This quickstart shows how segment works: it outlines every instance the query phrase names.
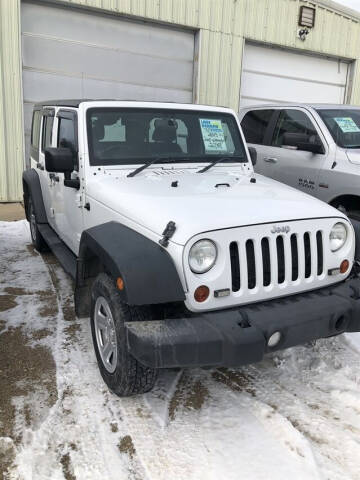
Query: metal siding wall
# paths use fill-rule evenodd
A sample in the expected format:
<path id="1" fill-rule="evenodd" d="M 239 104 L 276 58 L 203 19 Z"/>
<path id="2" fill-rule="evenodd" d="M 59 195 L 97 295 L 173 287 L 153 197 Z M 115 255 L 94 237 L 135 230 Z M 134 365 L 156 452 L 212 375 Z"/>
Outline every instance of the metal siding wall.
<path id="1" fill-rule="evenodd" d="M 22 196 L 21 173 L 23 169 L 23 151 L 22 96 L 20 46 L 20 5 L 18 1 L 10 0 L 1 0 L 0 5 L 1 60 L 2 64 L 0 68 L 2 75 L 0 89 L 2 93 L 0 97 L 0 114 L 2 118 L 2 129 L 0 125 L 0 201 L 13 201 L 20 200 Z"/>
<path id="2" fill-rule="evenodd" d="M 331 9 L 331 1 L 328 5 L 324 0 L 317 7 L 315 28 L 304 43 L 296 37 L 299 5 L 313 6 L 314 2 L 303 0 L 62 0 L 62 4 L 74 5 L 103 10 L 150 20 L 163 22 L 200 30 L 198 71 L 197 80 L 198 102 L 203 103 L 227 105 L 237 109 L 239 101 L 242 55 L 244 38 L 276 45 L 329 55 L 360 60 L 360 20 L 346 13 Z M 21 196 L 21 173 L 23 165 L 22 99 L 21 84 L 21 54 L 19 42 L 20 34 L 20 0 L 0 0 L 1 43 L 0 72 L 0 201 L 20 200 Z M 355 63 L 352 103 L 360 104 L 360 69 L 359 62 Z"/>

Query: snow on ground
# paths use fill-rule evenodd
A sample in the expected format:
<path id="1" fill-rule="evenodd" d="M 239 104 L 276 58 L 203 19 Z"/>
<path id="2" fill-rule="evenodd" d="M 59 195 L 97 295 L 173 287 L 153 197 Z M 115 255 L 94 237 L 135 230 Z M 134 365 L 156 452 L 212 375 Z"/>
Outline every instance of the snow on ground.
<path id="1" fill-rule="evenodd" d="M 72 283 L 50 253 L 40 256 L 31 246 L 27 223 L 0 223 L 0 471 L 5 479 L 33 480 L 108 480 L 220 480 L 289 480 L 355 480 L 360 478 L 360 334 L 342 336 L 270 355 L 261 363 L 238 369 L 163 370 L 153 392 L 140 397 L 120 399 L 108 391 L 99 374 L 92 346 L 89 321 L 75 319 L 72 298 Z"/>

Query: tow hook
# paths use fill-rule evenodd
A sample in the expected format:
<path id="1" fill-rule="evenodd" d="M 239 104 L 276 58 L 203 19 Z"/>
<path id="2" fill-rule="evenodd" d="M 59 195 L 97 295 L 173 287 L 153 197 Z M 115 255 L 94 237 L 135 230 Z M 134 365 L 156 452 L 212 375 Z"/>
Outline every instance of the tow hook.
<path id="1" fill-rule="evenodd" d="M 159 244 L 164 247 L 168 247 L 169 241 L 169 240 L 174 234 L 176 230 L 176 225 L 174 221 L 169 221 L 165 229 L 162 234 L 163 236 L 163 238 L 159 240 Z"/>

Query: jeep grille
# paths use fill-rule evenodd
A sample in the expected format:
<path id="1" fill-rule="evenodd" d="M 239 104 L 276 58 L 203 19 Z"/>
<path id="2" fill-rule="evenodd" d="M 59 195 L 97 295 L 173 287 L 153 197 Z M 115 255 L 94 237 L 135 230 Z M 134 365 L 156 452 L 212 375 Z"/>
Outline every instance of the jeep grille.
<path id="1" fill-rule="evenodd" d="M 272 284 L 280 285 L 287 281 L 293 281 L 306 279 L 313 275 L 314 277 L 322 275 L 324 269 L 323 250 L 323 236 L 321 231 L 307 232 L 303 234 L 280 235 L 262 238 L 256 241 L 249 239 L 242 241 L 232 241 L 229 247 L 232 283 L 232 291 L 237 292 L 242 287 L 249 290 L 259 287 L 266 287 Z"/>
<path id="2" fill-rule="evenodd" d="M 354 239 L 350 226 L 348 240 L 342 249 L 333 253 L 330 248 L 329 237 L 332 227 L 339 219 L 335 217 L 325 217 L 290 221 L 273 224 L 259 224 L 212 231 L 193 237 L 184 250 L 185 260 L 184 264 L 188 288 L 187 306 L 195 311 L 215 309 L 254 303 L 295 294 L 327 286 L 343 280 L 349 275 L 350 269 L 344 274 L 336 273 L 344 259 L 348 259 L 351 267 L 354 256 Z M 187 261 L 191 245 L 201 238 L 208 238 L 214 241 L 218 247 L 218 259 L 212 270 L 203 275 L 196 275 L 191 271 Z M 208 301 L 201 303 L 196 302 L 193 293 L 199 285 L 207 285 L 211 292 Z M 228 288 L 229 295 L 221 297 L 216 296 L 215 291 Z"/>

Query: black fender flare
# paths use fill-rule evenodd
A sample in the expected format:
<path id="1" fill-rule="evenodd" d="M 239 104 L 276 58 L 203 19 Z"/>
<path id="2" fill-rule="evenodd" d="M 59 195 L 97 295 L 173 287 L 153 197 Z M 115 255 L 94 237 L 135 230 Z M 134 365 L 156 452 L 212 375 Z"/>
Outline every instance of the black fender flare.
<path id="1" fill-rule="evenodd" d="M 360 261 L 360 221 L 350 218 L 349 219 L 349 220 L 353 226 L 355 233 L 355 260 Z"/>
<path id="2" fill-rule="evenodd" d="M 168 252 L 158 244 L 139 233 L 119 223 L 113 221 L 90 228 L 82 233 L 77 264 L 75 299 L 81 302 L 85 300 L 85 305 L 75 309 L 79 312 L 87 313 L 90 299 L 87 292 L 88 303 L 84 296 L 84 288 L 88 290 L 92 281 L 99 271 L 99 265 L 116 280 L 119 276 L 123 280 L 124 286 L 123 290 L 119 290 L 122 300 L 129 305 L 145 305 L 184 301 L 185 295 L 179 276 L 172 259 Z"/>
<path id="3" fill-rule="evenodd" d="M 39 224 L 44 224 L 48 223 L 46 212 L 44 204 L 39 176 L 35 169 L 28 169 L 23 172 L 22 180 L 23 178 L 23 182 L 24 204 L 27 217 L 29 221 L 27 208 L 28 200 L 29 195 L 32 199 L 36 221 Z"/>

